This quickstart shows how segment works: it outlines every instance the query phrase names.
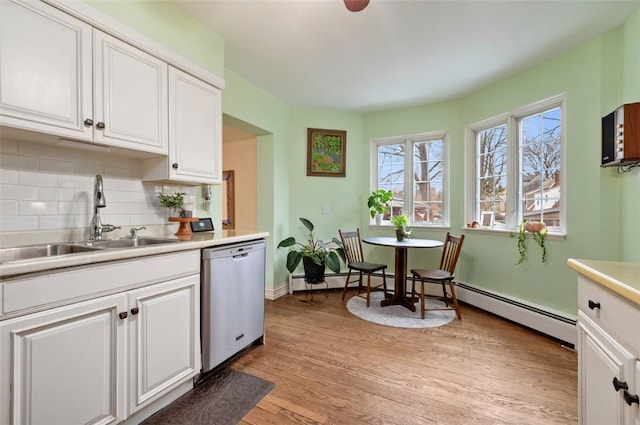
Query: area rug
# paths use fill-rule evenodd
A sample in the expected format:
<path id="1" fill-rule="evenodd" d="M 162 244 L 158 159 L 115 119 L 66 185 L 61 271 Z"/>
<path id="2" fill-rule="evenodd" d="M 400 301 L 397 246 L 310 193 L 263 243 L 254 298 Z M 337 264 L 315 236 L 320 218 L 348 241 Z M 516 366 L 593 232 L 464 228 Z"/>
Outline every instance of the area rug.
<path id="1" fill-rule="evenodd" d="M 194 389 L 142 422 L 143 425 L 236 425 L 276 384 L 230 368 L 225 368 L 215 371 L 197 383 Z"/>
<path id="2" fill-rule="evenodd" d="M 384 292 L 373 292 L 370 296 L 370 307 L 366 308 L 366 299 L 358 296 L 354 296 L 347 301 L 347 310 L 354 315 L 364 320 L 378 324 L 392 327 L 411 328 L 429 328 L 442 326 L 452 321 L 455 317 L 455 310 L 427 311 L 425 319 L 421 319 L 420 314 L 420 301 L 416 302 L 416 311 L 412 312 L 403 306 L 397 305 L 381 307 L 380 302 L 384 297 Z M 426 308 L 440 306 L 445 307 L 444 302 L 434 299 L 426 299 Z"/>

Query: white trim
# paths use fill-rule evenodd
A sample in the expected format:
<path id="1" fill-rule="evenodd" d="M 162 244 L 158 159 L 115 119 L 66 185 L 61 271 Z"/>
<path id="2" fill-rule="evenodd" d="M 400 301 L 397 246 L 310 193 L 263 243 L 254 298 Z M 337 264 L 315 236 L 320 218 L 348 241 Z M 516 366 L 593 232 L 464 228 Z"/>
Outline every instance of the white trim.
<path id="1" fill-rule="evenodd" d="M 41 0 L 52 6 L 89 24 L 94 27 L 134 46 L 181 70 L 198 78 L 220 89 L 224 89 L 226 81 L 210 71 L 189 60 L 163 45 L 135 31 L 121 22 L 81 1 L 75 0 Z"/>

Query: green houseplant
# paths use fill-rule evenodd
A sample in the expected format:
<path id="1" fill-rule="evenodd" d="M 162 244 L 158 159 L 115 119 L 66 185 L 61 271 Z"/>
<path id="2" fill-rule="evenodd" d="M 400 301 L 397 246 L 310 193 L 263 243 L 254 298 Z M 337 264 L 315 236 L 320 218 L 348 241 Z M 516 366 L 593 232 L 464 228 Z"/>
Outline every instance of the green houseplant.
<path id="1" fill-rule="evenodd" d="M 185 198 L 187 194 L 184 192 L 178 192 L 174 194 L 168 194 L 158 193 L 158 197 L 160 201 L 160 206 L 163 207 L 169 208 L 170 210 L 174 210 L 178 211 L 180 217 L 184 217 L 184 211 L 185 211 L 183 207 Z"/>
<path id="2" fill-rule="evenodd" d="M 378 189 L 372 192 L 368 198 L 368 202 L 367 204 L 370 210 L 371 218 L 375 218 L 377 226 L 381 224 L 383 214 L 391 210 L 390 203 L 393 197 L 393 193 L 389 190 Z"/>
<path id="3" fill-rule="evenodd" d="M 405 213 L 400 215 L 392 216 L 391 221 L 394 226 L 395 226 L 397 239 L 399 242 L 410 236 L 411 231 L 406 229 L 409 223 L 409 218 Z"/>
<path id="4" fill-rule="evenodd" d="M 314 224 L 305 218 L 299 218 L 302 223 L 308 231 L 307 241 L 304 243 L 297 242 L 294 237 L 289 237 L 283 240 L 278 244 L 278 248 L 290 247 L 286 262 L 286 267 L 289 272 L 293 273 L 302 260 L 305 271 L 305 279 L 311 283 L 315 283 L 324 281 L 324 276 L 325 266 L 335 273 L 340 273 L 340 258 L 346 261 L 343 247 L 341 241 L 335 238 L 332 239 L 333 247 L 321 240 L 315 238 L 314 231 Z"/>
<path id="5" fill-rule="evenodd" d="M 521 264 L 527 260 L 528 246 L 527 232 L 531 234 L 534 240 L 540 247 L 542 251 L 541 261 L 545 263 L 547 256 L 547 252 L 545 240 L 548 233 L 545 222 L 523 220 L 519 225 L 518 234 L 517 245 L 519 253 L 519 259 L 517 265 Z"/>

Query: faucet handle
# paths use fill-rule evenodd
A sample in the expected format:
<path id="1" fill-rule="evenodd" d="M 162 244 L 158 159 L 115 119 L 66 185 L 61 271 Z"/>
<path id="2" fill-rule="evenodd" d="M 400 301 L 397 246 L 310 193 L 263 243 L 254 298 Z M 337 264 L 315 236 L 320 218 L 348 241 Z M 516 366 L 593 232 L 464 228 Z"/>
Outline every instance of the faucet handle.
<path id="1" fill-rule="evenodd" d="M 121 228 L 120 226 L 116 226 L 111 224 L 103 224 L 102 227 L 102 232 L 111 232 Z"/>
<path id="2" fill-rule="evenodd" d="M 130 229 L 130 233 L 131 237 L 135 239 L 138 237 L 137 232 L 137 231 L 145 229 L 146 231 L 146 227 L 142 226 L 143 227 L 135 228 L 135 227 Z"/>

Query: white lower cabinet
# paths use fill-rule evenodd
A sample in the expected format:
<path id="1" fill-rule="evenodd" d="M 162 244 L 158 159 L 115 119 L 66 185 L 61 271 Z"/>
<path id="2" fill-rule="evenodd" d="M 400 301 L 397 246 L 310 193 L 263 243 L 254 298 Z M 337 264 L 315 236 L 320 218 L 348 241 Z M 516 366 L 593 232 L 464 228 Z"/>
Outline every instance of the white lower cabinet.
<path id="1" fill-rule="evenodd" d="M 119 318 L 120 313 L 126 311 L 126 296 L 118 294 L 26 316 L 4 322 L 0 326 L 0 389 L 0 424 L 104 424 L 115 423 L 125 418 L 124 398 L 126 381 L 125 377 L 126 323 Z"/>
<path id="2" fill-rule="evenodd" d="M 133 291 L 129 294 L 130 304 L 129 332 L 130 349 L 129 369 L 131 379 L 129 413 L 134 413 L 164 393 L 199 373 L 201 368 L 199 306 L 199 275 Z"/>
<path id="3" fill-rule="evenodd" d="M 578 364 L 579 398 L 579 424 L 584 425 L 640 425 L 639 403 L 640 383 L 640 332 L 636 329 L 640 319 L 640 308 L 581 274 L 578 279 L 579 310 L 578 315 Z"/>
<path id="4" fill-rule="evenodd" d="M 200 342 L 200 277 L 198 268 L 196 273 L 142 286 L 138 288 L 0 321 L 0 425 L 44 424 L 48 425 L 99 424 L 113 424 L 124 421 L 136 412 L 134 423 L 158 409 L 152 403 L 185 391 L 185 385 L 192 385 L 191 379 L 201 371 Z M 87 285 L 104 271 L 110 270 L 112 275 L 100 278 L 110 280 L 118 276 L 124 288 L 131 287 L 126 279 L 136 280 L 127 273 L 137 262 L 129 261 L 93 271 L 87 267 L 77 272 L 64 272 L 47 280 L 52 284 L 59 276 L 73 291 L 76 281 Z M 182 256 L 183 262 L 171 263 L 172 256 L 160 256 L 156 261 L 151 256 L 148 264 L 161 271 L 172 266 L 189 270 L 199 267 L 199 250 Z M 20 285 L 39 284 L 37 278 L 11 284 Z"/>

